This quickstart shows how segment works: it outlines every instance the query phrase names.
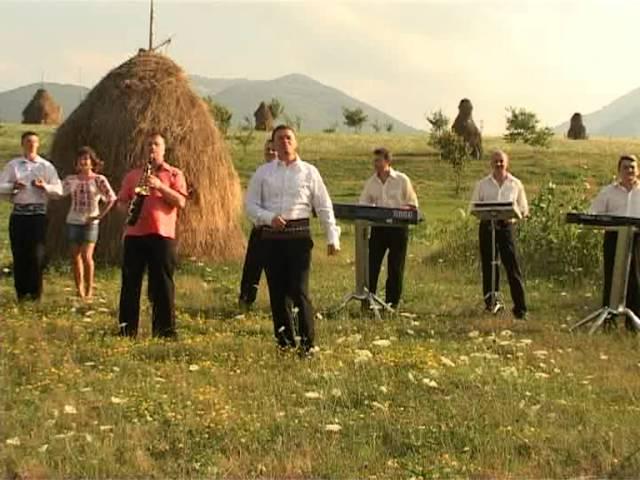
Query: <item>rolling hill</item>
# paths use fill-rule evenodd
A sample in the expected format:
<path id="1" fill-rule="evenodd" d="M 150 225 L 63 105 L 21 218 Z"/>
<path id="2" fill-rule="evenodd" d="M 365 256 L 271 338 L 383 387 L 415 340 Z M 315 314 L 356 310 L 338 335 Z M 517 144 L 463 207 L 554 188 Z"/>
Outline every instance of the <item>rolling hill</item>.
<path id="1" fill-rule="evenodd" d="M 312 132 L 320 131 L 337 123 L 339 130 L 347 130 L 342 124 L 342 107 L 354 108 L 361 107 L 371 122 L 376 121 L 382 125 L 391 123 L 395 132 L 405 133 L 417 130 L 374 107 L 332 87 L 323 84 L 307 76 L 299 74 L 291 74 L 271 80 L 225 79 L 217 79 L 194 75 L 190 77 L 194 90 L 201 96 L 212 96 L 214 100 L 230 109 L 233 114 L 232 125 L 239 125 L 246 115 L 253 120 L 253 113 L 261 101 L 269 101 L 276 96 L 285 107 L 285 114 L 292 118 L 300 117 L 302 121 L 302 130 Z M 89 90 L 83 86 L 52 83 L 35 83 L 0 93 L 0 121 L 9 122 L 20 122 L 22 110 L 38 88 L 43 87 L 51 93 L 56 101 L 62 105 L 66 117 L 79 103 Z M 364 131 L 371 130 L 371 126 L 365 126 Z"/>
<path id="2" fill-rule="evenodd" d="M 583 120 L 587 130 L 587 135 L 594 136 L 631 137 L 640 136 L 640 88 L 638 88 L 618 98 L 602 108 L 594 112 L 587 114 L 583 114 Z M 555 128 L 558 133 L 566 134 L 568 127 L 568 121 Z"/>

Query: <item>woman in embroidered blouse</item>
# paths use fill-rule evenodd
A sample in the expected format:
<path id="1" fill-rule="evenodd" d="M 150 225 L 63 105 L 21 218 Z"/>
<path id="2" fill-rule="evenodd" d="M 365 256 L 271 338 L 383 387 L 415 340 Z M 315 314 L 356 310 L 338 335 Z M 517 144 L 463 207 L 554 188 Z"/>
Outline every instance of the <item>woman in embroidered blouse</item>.
<path id="1" fill-rule="evenodd" d="M 79 149 L 76 158 L 76 174 L 67 176 L 63 181 L 63 195 L 71 195 L 71 206 L 66 219 L 67 229 L 67 237 L 71 245 L 74 276 L 79 297 L 84 300 L 90 300 L 93 294 L 94 278 L 94 268 L 93 253 L 98 237 L 100 220 L 105 216 L 115 203 L 116 196 L 107 179 L 98 173 L 102 165 L 94 150 L 86 146 Z M 104 208 L 99 209 L 101 200 Z"/>

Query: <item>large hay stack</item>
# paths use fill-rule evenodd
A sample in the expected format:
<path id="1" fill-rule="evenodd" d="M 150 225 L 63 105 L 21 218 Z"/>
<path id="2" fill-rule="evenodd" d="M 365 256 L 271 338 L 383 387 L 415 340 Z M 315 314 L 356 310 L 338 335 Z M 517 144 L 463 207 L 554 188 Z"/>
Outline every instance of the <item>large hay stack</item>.
<path id="1" fill-rule="evenodd" d="M 40 88 L 35 93 L 33 97 L 24 109 L 22 113 L 23 119 L 23 124 L 35 124 L 58 125 L 62 119 L 62 108 L 55 101 L 53 97 L 47 90 Z"/>
<path id="2" fill-rule="evenodd" d="M 268 107 L 264 101 L 262 101 L 254 113 L 255 125 L 255 130 L 262 131 L 271 131 L 273 128 L 274 119 L 270 109 Z"/>
<path id="3" fill-rule="evenodd" d="M 166 158 L 169 163 L 183 169 L 191 194 L 186 207 L 179 215 L 177 236 L 179 253 L 183 256 L 203 258 L 219 261 L 237 258 L 243 254 L 244 236 L 240 227 L 241 190 L 238 176 L 232 164 L 229 152 L 204 102 L 190 88 L 186 74 L 169 58 L 160 54 L 142 51 L 110 72 L 95 87 L 56 132 L 51 151 L 51 159 L 59 170 L 61 176 L 73 173 L 76 149 L 83 145 L 91 145 L 105 163 L 104 172 L 117 193 L 126 171 L 144 163 L 145 146 L 149 131 L 159 131 L 166 139 Z M 99 259 L 114 263 L 120 261 L 124 214 L 114 209 L 102 222 L 96 254 Z M 50 212 L 51 218 L 48 238 L 50 255 L 58 258 L 65 255 L 67 250 L 64 225 L 69 201 L 52 202 Z"/>

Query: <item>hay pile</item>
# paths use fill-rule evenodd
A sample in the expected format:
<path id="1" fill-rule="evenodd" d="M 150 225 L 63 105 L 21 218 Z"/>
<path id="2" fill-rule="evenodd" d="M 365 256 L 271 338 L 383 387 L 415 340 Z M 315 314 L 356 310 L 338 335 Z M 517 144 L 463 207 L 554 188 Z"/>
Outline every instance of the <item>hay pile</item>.
<path id="1" fill-rule="evenodd" d="M 262 101 L 254 113 L 255 125 L 255 129 L 261 131 L 271 131 L 273 128 L 274 119 L 270 109 L 268 107 L 264 101 Z"/>
<path id="2" fill-rule="evenodd" d="M 472 116 L 473 110 L 473 106 L 470 100 L 464 97 L 459 103 L 458 108 L 459 112 L 453 123 L 452 128 L 455 133 L 463 138 L 467 144 L 472 148 L 472 156 L 477 159 L 482 158 L 482 138 L 481 133 L 474 121 Z"/>
<path id="3" fill-rule="evenodd" d="M 23 124 L 35 124 L 58 125 L 62 119 L 62 108 L 55 101 L 52 96 L 47 90 L 40 88 L 35 93 L 33 97 L 24 109 L 22 113 L 23 119 Z"/>
<path id="4" fill-rule="evenodd" d="M 184 171 L 191 194 L 184 211 L 180 212 L 177 233 L 179 251 L 182 256 L 204 258 L 219 261 L 239 258 L 243 253 L 245 243 L 240 224 L 240 214 L 242 195 L 238 176 L 232 164 L 229 152 L 204 102 L 191 89 L 186 75 L 180 67 L 164 55 L 142 51 L 112 71 L 96 85 L 86 98 L 58 129 L 53 142 L 50 157 L 60 172 L 61 177 L 74 172 L 75 153 L 78 147 L 86 145 L 92 146 L 105 163 L 104 172 L 117 193 L 126 171 L 143 164 L 148 132 L 159 131 L 166 139 L 166 160 Z M 120 262 L 122 235 L 125 215 L 114 209 L 102 222 L 96 256 L 111 263 Z M 66 256 L 67 244 L 63 227 L 69 201 L 52 202 L 48 247 L 51 257 Z"/>
<path id="5" fill-rule="evenodd" d="M 583 140 L 587 138 L 586 128 L 583 122 L 582 115 L 577 112 L 572 115 L 570 122 L 570 127 L 567 133 L 567 137 L 570 139 L 579 140 Z"/>

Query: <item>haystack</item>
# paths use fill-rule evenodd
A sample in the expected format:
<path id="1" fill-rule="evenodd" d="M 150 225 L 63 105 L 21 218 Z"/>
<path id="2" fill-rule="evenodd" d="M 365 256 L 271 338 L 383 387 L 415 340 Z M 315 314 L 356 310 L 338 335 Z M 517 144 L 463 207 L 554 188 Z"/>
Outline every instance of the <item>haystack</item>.
<path id="1" fill-rule="evenodd" d="M 583 140 L 587 138 L 586 128 L 583 122 L 583 118 L 580 113 L 576 112 L 572 116 L 570 120 L 570 127 L 567 133 L 567 137 L 570 139 L 579 140 Z"/>
<path id="2" fill-rule="evenodd" d="M 35 124 L 58 125 L 62 119 L 62 108 L 55 101 L 53 97 L 47 90 L 40 88 L 35 93 L 33 97 L 24 109 L 22 113 L 23 119 L 23 124 Z"/>
<path id="3" fill-rule="evenodd" d="M 85 99 L 58 129 L 53 142 L 50 157 L 63 176 L 74 172 L 75 151 L 82 145 L 92 146 L 105 164 L 104 172 L 117 193 L 126 171 L 145 164 L 145 146 L 149 132 L 157 131 L 165 137 L 167 147 L 165 157 L 169 163 L 178 167 L 184 172 L 191 193 L 185 209 L 179 215 L 177 236 L 179 253 L 183 256 L 222 261 L 241 257 L 244 249 L 244 236 L 240 227 L 241 187 L 228 150 L 203 100 L 192 91 L 186 75 L 180 67 L 164 55 L 143 51 L 108 73 L 91 91 Z M 96 254 L 99 259 L 114 263 L 120 261 L 122 237 L 125 214 L 114 209 L 102 222 Z M 63 227 L 69 201 L 58 201 L 51 205 L 51 226 L 48 237 L 50 256 L 59 257 L 66 255 L 67 247 Z"/>
<path id="4" fill-rule="evenodd" d="M 453 131 L 464 139 L 467 144 L 471 147 L 473 157 L 479 160 L 482 156 L 482 138 L 480 130 L 476 125 L 472 116 L 473 110 L 473 106 L 470 100 L 464 97 L 459 103 L 458 109 L 459 111 L 457 116 L 452 126 Z"/>
<path id="5" fill-rule="evenodd" d="M 262 101 L 254 113 L 255 125 L 255 129 L 261 131 L 271 131 L 273 128 L 274 119 L 270 109 L 268 107 L 264 101 Z"/>

